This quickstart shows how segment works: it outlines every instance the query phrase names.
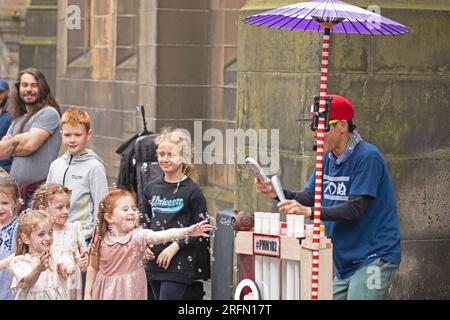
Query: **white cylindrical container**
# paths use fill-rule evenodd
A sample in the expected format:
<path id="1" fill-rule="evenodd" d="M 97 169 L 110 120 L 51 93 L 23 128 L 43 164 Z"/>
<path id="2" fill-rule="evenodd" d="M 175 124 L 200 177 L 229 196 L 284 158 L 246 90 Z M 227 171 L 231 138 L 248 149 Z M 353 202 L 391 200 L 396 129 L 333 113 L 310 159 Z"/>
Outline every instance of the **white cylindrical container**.
<path id="1" fill-rule="evenodd" d="M 278 213 L 271 213 L 270 218 L 270 234 L 273 235 L 277 235 L 277 237 L 280 233 L 280 214 Z"/>
<path id="2" fill-rule="evenodd" d="M 294 218 L 294 226 L 295 232 L 294 230 L 295 236 L 295 237 L 299 238 L 303 238 L 304 236 L 304 223 L 305 217 L 302 215 L 295 215 Z"/>
<path id="3" fill-rule="evenodd" d="M 287 215 L 286 216 L 286 220 L 287 224 L 286 235 L 289 236 L 294 236 L 295 228 L 295 215 L 289 214 Z"/>
<path id="4" fill-rule="evenodd" d="M 262 226 L 263 212 L 255 212 L 254 215 L 254 232 L 257 233 L 262 233 Z"/>

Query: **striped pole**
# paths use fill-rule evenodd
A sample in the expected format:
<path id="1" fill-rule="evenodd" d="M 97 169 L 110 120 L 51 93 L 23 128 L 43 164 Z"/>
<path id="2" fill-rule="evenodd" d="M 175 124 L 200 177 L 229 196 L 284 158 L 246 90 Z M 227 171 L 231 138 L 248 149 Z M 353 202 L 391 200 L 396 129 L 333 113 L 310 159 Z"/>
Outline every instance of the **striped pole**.
<path id="1" fill-rule="evenodd" d="M 322 192 L 323 160 L 323 150 L 325 127 L 325 120 L 323 117 L 319 117 L 318 127 L 316 136 L 317 142 L 316 167 L 315 193 L 314 202 L 314 217 L 313 240 L 312 266 L 311 300 L 318 300 L 319 268 L 319 256 L 320 234 L 320 216 Z M 320 96 L 319 113 L 325 112 L 327 89 L 327 80 L 328 70 L 330 33 L 331 29 L 329 27 L 324 29 L 321 72 L 320 91 Z"/>

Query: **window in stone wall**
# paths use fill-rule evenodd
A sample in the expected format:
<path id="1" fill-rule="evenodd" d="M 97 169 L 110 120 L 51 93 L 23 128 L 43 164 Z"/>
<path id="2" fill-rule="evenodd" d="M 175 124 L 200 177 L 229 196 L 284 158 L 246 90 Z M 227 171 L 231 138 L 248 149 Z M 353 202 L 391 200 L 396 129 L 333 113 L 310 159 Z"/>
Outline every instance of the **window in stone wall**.
<path id="1" fill-rule="evenodd" d="M 80 11 L 69 11 L 69 15 L 74 14 L 80 14 L 80 19 L 79 23 L 67 28 L 67 65 L 70 67 L 89 67 L 90 30 L 91 0 L 67 0 L 67 8 L 73 8 Z"/>
<path id="2" fill-rule="evenodd" d="M 137 69 L 137 58 L 136 54 L 137 48 L 138 26 L 138 20 L 137 13 L 139 1 L 137 0 L 129 0 L 125 1 L 117 1 L 117 36 L 116 59 L 116 64 L 118 68 L 131 69 Z"/>

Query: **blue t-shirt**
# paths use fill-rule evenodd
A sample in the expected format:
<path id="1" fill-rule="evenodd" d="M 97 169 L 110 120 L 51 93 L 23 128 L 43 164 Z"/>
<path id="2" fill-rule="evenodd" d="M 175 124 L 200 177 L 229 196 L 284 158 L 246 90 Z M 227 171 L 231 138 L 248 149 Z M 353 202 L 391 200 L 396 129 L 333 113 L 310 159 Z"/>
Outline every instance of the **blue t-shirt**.
<path id="1" fill-rule="evenodd" d="M 8 257 L 15 252 L 16 246 L 16 236 L 18 225 L 18 217 L 0 229 L 0 261 Z M 13 278 L 13 274 L 6 268 L 0 271 L 0 300 L 15 300 L 15 295 L 10 288 Z"/>
<path id="2" fill-rule="evenodd" d="M 333 154 L 324 155 L 323 172 L 322 207 L 336 206 L 348 200 L 350 196 L 369 196 L 371 200 L 366 210 L 359 219 L 351 221 L 344 220 L 327 223 L 326 228 L 330 228 L 329 233 L 332 237 L 334 249 L 333 254 L 337 278 L 344 279 L 350 277 L 354 272 L 367 265 L 376 259 L 381 258 L 390 263 L 399 265 L 401 258 L 400 235 L 395 194 L 386 163 L 378 148 L 362 140 L 355 148 L 353 152 L 346 161 L 338 165 Z M 314 195 L 315 170 L 305 186 L 305 191 Z"/>
<path id="3" fill-rule="evenodd" d="M 12 122 L 12 117 L 8 112 L 4 112 L 0 114 L 0 140 L 5 136 Z M 13 158 L 7 158 L 9 159 L 0 160 L 0 167 L 2 167 L 5 171 L 9 172 L 11 167 L 12 159 Z"/>

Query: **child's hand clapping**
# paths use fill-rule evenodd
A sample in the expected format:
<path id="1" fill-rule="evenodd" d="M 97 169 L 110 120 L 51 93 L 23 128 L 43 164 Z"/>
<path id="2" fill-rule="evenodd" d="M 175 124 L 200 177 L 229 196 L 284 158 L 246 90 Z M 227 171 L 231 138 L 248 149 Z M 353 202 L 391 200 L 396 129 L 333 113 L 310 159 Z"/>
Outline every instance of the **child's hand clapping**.
<path id="1" fill-rule="evenodd" d="M 40 255 L 40 261 L 39 268 L 41 272 L 45 271 L 48 267 L 49 269 L 51 265 L 50 258 L 50 253 L 47 251 L 43 251 Z"/>
<path id="2" fill-rule="evenodd" d="M 64 278 L 67 278 L 75 272 L 75 264 L 69 259 L 65 258 L 56 265 L 56 269 L 60 275 Z"/>
<path id="3" fill-rule="evenodd" d="M 208 220 L 206 219 L 202 221 L 187 228 L 188 230 L 188 236 L 195 237 L 201 237 L 201 236 L 205 237 L 209 237 L 210 236 L 204 232 L 208 232 L 214 229 L 214 227 L 212 225 L 208 224 Z"/>
<path id="4" fill-rule="evenodd" d="M 58 272 L 61 276 L 61 277 L 66 278 L 69 276 L 66 270 L 66 268 L 63 263 L 58 263 L 56 266 L 56 268 Z"/>

